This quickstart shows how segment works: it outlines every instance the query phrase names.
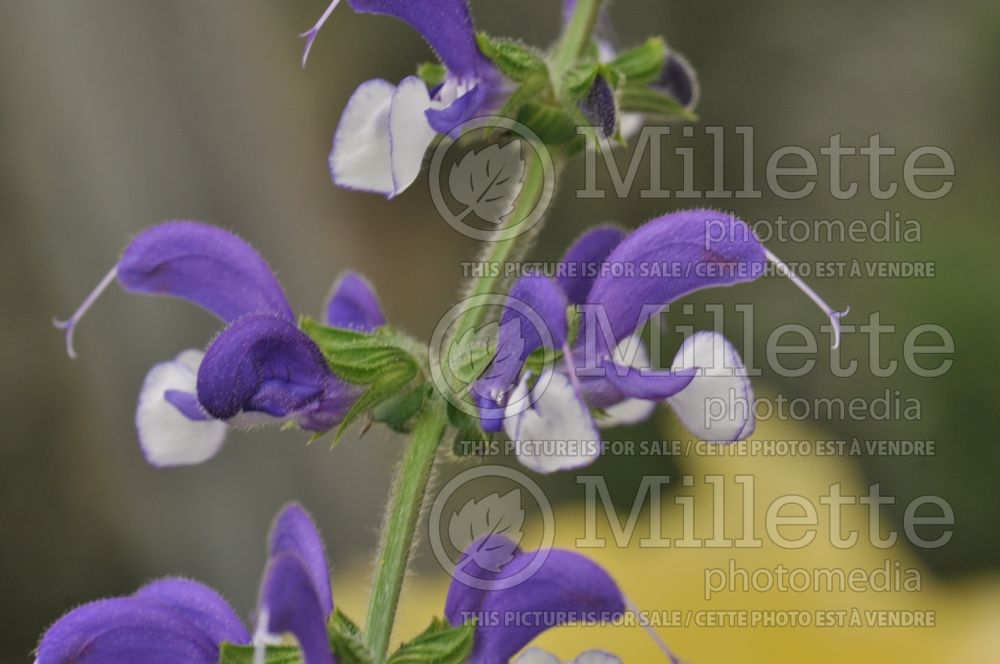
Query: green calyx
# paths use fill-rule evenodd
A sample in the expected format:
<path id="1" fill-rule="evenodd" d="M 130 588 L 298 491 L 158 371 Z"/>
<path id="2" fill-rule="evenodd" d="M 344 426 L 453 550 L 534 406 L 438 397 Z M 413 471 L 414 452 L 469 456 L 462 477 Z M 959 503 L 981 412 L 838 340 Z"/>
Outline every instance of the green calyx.
<path id="1" fill-rule="evenodd" d="M 300 327 L 319 347 L 333 373 L 346 382 L 364 387 L 364 391 L 345 416 L 335 433 L 334 440 L 338 441 L 348 427 L 366 413 L 372 412 L 374 421 L 382 421 L 397 429 L 405 430 L 408 422 L 418 411 L 423 401 L 428 374 L 420 358 L 420 346 L 413 340 L 388 326 L 381 327 L 370 333 L 324 325 L 308 317 L 300 319 Z"/>

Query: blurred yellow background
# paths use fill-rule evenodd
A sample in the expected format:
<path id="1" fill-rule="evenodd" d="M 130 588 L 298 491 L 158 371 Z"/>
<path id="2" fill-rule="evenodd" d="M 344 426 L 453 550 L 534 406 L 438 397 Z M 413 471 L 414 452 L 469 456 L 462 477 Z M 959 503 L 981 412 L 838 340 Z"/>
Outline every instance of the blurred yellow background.
<path id="1" fill-rule="evenodd" d="M 915 559 L 901 531 L 897 544 L 884 550 L 871 545 L 867 512 L 857 506 L 843 508 L 842 533 L 860 532 L 857 546 L 839 550 L 830 544 L 830 518 L 819 502 L 833 483 L 841 483 L 841 496 L 865 496 L 870 489 L 842 458 L 811 456 L 760 457 L 690 456 L 680 464 L 679 473 L 696 477 L 694 488 L 682 491 L 695 499 L 695 536 L 706 539 L 713 535 L 713 487 L 703 481 L 706 475 L 725 477 L 726 538 L 739 539 L 744 533 L 744 497 L 733 477 L 748 474 L 755 478 L 754 518 L 761 548 L 643 548 L 638 541 L 649 534 L 647 511 L 643 513 L 629 547 L 618 548 L 606 517 L 598 511 L 598 536 L 607 540 L 607 548 L 577 549 L 610 571 L 628 598 L 640 609 L 676 621 L 667 611 L 679 610 L 682 624 L 657 628 L 657 632 L 684 662 L 836 663 L 993 662 L 1000 651 L 1000 573 L 983 573 L 949 585 Z M 533 642 L 568 661 L 587 649 L 603 649 L 619 655 L 626 663 L 665 661 L 659 649 L 641 627 L 628 625 L 554 627 Z M 807 590 L 779 592 L 774 571 L 780 564 L 789 570 L 853 570 L 898 569 L 915 570 L 921 586 L 919 592 L 907 592 L 890 578 L 888 592 Z M 399 643 L 426 628 L 430 615 L 442 615 L 450 577 L 436 569 L 413 576 L 404 592 L 400 621 L 394 636 Z M 777 497 L 800 495 L 818 509 L 817 535 L 812 543 L 797 551 L 781 547 L 765 534 L 768 507 Z M 336 606 L 353 617 L 365 615 L 368 562 L 360 561 L 334 568 L 333 586 Z M 730 561 L 746 571 L 767 570 L 775 588 L 762 592 L 743 592 L 743 581 L 737 581 L 736 592 L 720 591 L 706 601 L 707 570 L 730 570 Z M 556 512 L 556 547 L 569 548 L 586 532 L 586 515 L 581 508 L 568 506 Z M 755 436 L 778 440 L 822 440 L 822 430 L 770 423 L 760 426 Z M 755 611 L 759 621 L 812 617 L 812 626 L 713 626 L 706 621 L 742 614 L 746 621 L 753 621 Z M 933 627 L 868 626 L 879 618 L 873 613 L 923 616 L 934 621 Z M 676 542 L 683 534 L 670 494 L 664 496 L 663 537 Z M 791 541 L 801 536 L 804 528 L 784 525 L 779 532 Z M 631 506 L 628 499 L 617 517 L 623 522 Z M 539 527 L 536 519 L 524 539 L 530 541 Z M 816 626 L 817 613 L 826 616 L 827 626 Z M 678 429 L 669 429 L 667 439 L 685 435 Z M 835 612 L 845 612 L 841 627 Z M 790 587 L 802 588 L 801 579 Z M 781 514 L 800 514 L 793 509 Z"/>

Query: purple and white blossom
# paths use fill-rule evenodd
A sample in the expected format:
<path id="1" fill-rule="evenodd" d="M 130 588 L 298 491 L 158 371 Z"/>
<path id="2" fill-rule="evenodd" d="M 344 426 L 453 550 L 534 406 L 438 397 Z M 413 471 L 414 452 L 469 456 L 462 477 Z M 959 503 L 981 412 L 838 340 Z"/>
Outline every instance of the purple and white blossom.
<path id="1" fill-rule="evenodd" d="M 149 583 L 131 596 L 99 600 L 71 610 L 47 630 L 38 646 L 36 664 L 177 664 L 217 664 L 223 643 L 254 647 L 257 662 L 263 660 L 268 646 L 285 643 L 286 636 L 292 636 L 306 664 L 335 664 L 326 627 L 334 607 L 325 547 L 314 521 L 299 504 L 285 506 L 275 520 L 268 538 L 268 561 L 261 581 L 253 633 L 249 631 L 220 593 L 199 582 L 180 578 L 167 578 Z M 559 549 L 523 552 L 506 539 L 497 573 L 477 567 L 474 574 L 493 583 L 474 589 L 454 579 L 448 593 L 444 614 L 454 627 L 489 614 L 513 615 L 543 612 L 556 618 L 550 622 L 514 621 L 514 625 L 476 624 L 469 664 L 504 664 L 547 628 L 568 622 L 598 622 L 618 619 L 628 604 L 618 586 L 603 568 L 578 553 Z M 537 556 L 545 557 L 534 573 L 513 588 L 503 582 L 534 564 Z M 606 664 L 600 659 L 578 659 L 578 664 Z M 492 562 L 479 557 L 475 562 L 493 568 Z"/>
<path id="2" fill-rule="evenodd" d="M 503 78 L 491 62 L 484 57 L 477 44 L 473 22 L 466 0 L 346 0 L 356 12 L 392 16 L 409 24 L 423 37 L 447 70 L 445 80 L 431 90 L 418 76 L 409 76 L 396 86 L 382 79 L 373 79 L 361 84 L 348 101 L 335 134 L 329 162 L 333 183 L 343 187 L 383 194 L 391 199 L 410 186 L 419 174 L 424 154 L 436 136 L 452 132 L 485 108 L 496 107 L 505 93 Z M 317 35 L 341 0 L 333 0 L 316 24 L 302 36 L 306 39 L 303 66 Z"/>
<path id="3" fill-rule="evenodd" d="M 323 541 L 313 521 L 301 506 L 293 503 L 282 510 L 275 521 L 269 539 L 269 560 L 261 585 L 254 636 L 250 634 L 235 611 L 218 592 L 201 583 L 183 578 L 167 578 L 152 582 L 129 596 L 100 600 L 83 605 L 67 613 L 47 630 L 38 646 L 36 664 L 158 664 L 218 664 L 221 644 L 254 645 L 262 655 L 264 648 L 289 633 L 302 651 L 305 664 L 334 664 L 325 627 L 334 607 Z"/>
<path id="4" fill-rule="evenodd" d="M 75 327 L 103 290 L 116 280 L 127 292 L 178 297 L 207 309 L 227 325 L 211 342 L 206 351 L 186 350 L 172 360 L 155 365 L 147 375 L 139 396 L 135 419 L 141 446 L 148 461 L 157 467 L 201 463 L 219 451 L 229 426 L 244 427 L 259 424 L 291 422 L 308 431 L 325 432 L 340 422 L 361 393 L 359 387 L 348 384 L 333 374 L 317 345 L 299 329 L 291 307 L 277 279 L 265 260 L 246 241 L 223 229 L 191 221 L 171 221 L 141 232 L 126 248 L 119 261 L 70 319 L 55 324 L 66 331 L 67 352 L 74 358 L 73 336 Z M 385 323 L 373 288 L 360 275 L 345 273 L 337 281 L 326 306 L 326 324 L 369 331 Z"/>
<path id="5" fill-rule="evenodd" d="M 660 401 L 668 403 L 691 433 L 705 440 L 723 442 L 741 440 L 755 429 L 752 411 L 753 391 L 738 351 L 718 332 L 699 332 L 686 338 L 668 371 L 652 369 L 640 334 L 647 321 L 670 303 L 697 290 L 754 281 L 763 274 L 768 262 L 781 262 L 759 242 L 743 221 L 713 210 L 687 210 L 657 218 L 628 234 L 614 227 L 601 227 L 584 234 L 566 253 L 558 280 L 538 275 L 523 276 L 511 289 L 510 298 L 518 302 L 502 314 L 496 359 L 472 389 L 479 405 L 481 423 L 485 431 L 504 431 L 517 442 L 520 462 L 541 473 L 586 466 L 601 455 L 600 426 L 634 423 L 646 418 Z M 562 360 L 536 376 L 524 368 L 531 353 L 546 346 L 562 354 Z M 840 312 L 835 311 L 799 279 L 794 282 L 819 304 L 831 321 L 835 343 L 839 340 Z M 566 310 L 574 304 L 582 313 L 575 342 L 567 339 Z M 571 441 L 558 455 L 539 443 L 546 441 Z M 671 277 L 641 269 L 652 264 L 672 266 Z M 526 305 L 538 315 L 533 322 L 521 312 Z"/>

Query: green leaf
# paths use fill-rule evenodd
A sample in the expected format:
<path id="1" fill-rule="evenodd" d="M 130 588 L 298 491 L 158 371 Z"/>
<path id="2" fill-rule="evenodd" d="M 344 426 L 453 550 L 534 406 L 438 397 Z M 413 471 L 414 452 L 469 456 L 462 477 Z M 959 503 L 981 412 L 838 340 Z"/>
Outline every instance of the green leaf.
<path id="1" fill-rule="evenodd" d="M 643 84 L 649 83 L 657 79 L 660 75 L 667 57 L 667 47 L 665 41 L 659 37 L 654 37 L 647 40 L 644 44 L 620 54 L 610 63 L 610 67 L 618 71 L 626 77 L 628 83 Z"/>
<path id="2" fill-rule="evenodd" d="M 220 648 L 219 664 L 254 664 L 255 646 L 240 645 L 229 643 L 223 643 Z M 303 660 L 299 648 L 292 646 L 268 646 L 266 650 L 265 664 L 302 664 Z"/>
<path id="3" fill-rule="evenodd" d="M 528 46 L 514 40 L 491 37 L 484 32 L 477 32 L 476 37 L 479 48 L 488 59 L 492 61 L 503 74 L 515 82 L 522 82 L 534 75 L 541 73 L 547 73 L 547 67 L 543 57 L 539 52 Z"/>
<path id="4" fill-rule="evenodd" d="M 571 348 L 575 345 L 579 331 L 582 318 L 581 314 L 576 305 L 571 304 L 567 308 L 566 312 L 568 328 L 567 341 L 567 346 Z"/>
<path id="5" fill-rule="evenodd" d="M 411 349 L 416 345 L 409 338 L 388 327 L 380 327 L 370 334 L 348 329 L 325 326 L 310 318 L 304 316 L 300 321 L 300 327 L 319 347 L 332 371 L 339 377 L 348 382 L 367 387 L 345 416 L 334 436 L 334 441 L 338 442 L 346 429 L 365 413 L 398 396 L 408 388 L 421 372 L 421 365 Z"/>
<path id="6" fill-rule="evenodd" d="M 591 63 L 576 66 L 567 73 L 563 83 L 564 95 L 564 99 L 569 102 L 576 102 L 582 99 L 590 90 L 598 74 L 600 67 L 597 63 Z"/>
<path id="7" fill-rule="evenodd" d="M 317 345 L 323 353 L 332 371 L 345 381 L 360 385 L 371 385 L 386 369 L 395 364 L 404 363 L 419 367 L 418 360 L 405 348 L 411 344 L 403 335 L 388 327 L 380 327 L 370 334 L 353 330 L 326 326 L 308 317 L 300 319 L 300 327 Z"/>
<path id="8" fill-rule="evenodd" d="M 479 420 L 463 410 L 455 406 L 449 401 L 447 405 L 447 414 L 450 424 L 460 432 L 467 438 L 480 438 L 484 435 L 481 430 Z"/>
<path id="9" fill-rule="evenodd" d="M 550 90 L 550 84 L 547 73 L 538 73 L 525 79 L 509 96 L 504 104 L 496 114 L 498 119 L 492 123 L 494 127 L 500 127 L 501 122 L 500 118 L 515 119 L 523 106 L 530 102 L 546 96 L 551 97 Z"/>
<path id="10" fill-rule="evenodd" d="M 434 618 L 430 626 L 422 633 L 410 641 L 402 645 L 388 660 L 388 664 L 464 664 L 471 653 L 475 628 L 473 622 L 456 628 L 440 618 Z"/>
<path id="11" fill-rule="evenodd" d="M 447 68 L 442 64 L 434 62 L 426 62 L 418 65 L 417 70 L 417 75 L 430 87 L 435 87 L 442 84 L 445 80 L 447 76 Z"/>
<path id="12" fill-rule="evenodd" d="M 455 434 L 451 447 L 451 453 L 456 459 L 460 459 L 472 457 L 478 457 L 489 453 L 491 442 L 482 432 L 477 426 L 475 430 L 470 429 L 466 430 L 462 430 Z"/>
<path id="13" fill-rule="evenodd" d="M 385 424 L 394 430 L 400 432 L 406 432 L 408 423 L 419 411 L 429 391 L 429 385 L 420 385 L 415 388 L 384 401 L 373 409 L 373 414 L 375 421 Z"/>
<path id="14" fill-rule="evenodd" d="M 418 368 L 414 363 L 402 361 L 387 365 L 369 385 L 365 391 L 352 406 L 337 429 L 334 438 L 335 442 L 339 440 L 350 425 L 354 423 L 363 414 L 389 399 L 408 386 L 418 374 Z"/>
<path id="15" fill-rule="evenodd" d="M 354 622 L 337 608 L 328 623 L 328 632 L 332 650 L 341 664 L 371 664 L 373 659 L 360 630 Z"/>
<path id="16" fill-rule="evenodd" d="M 668 94 L 649 88 L 637 88 L 629 85 L 624 87 L 620 96 L 620 108 L 626 112 L 636 112 L 668 118 L 678 118 L 688 120 L 695 120 L 697 116 Z"/>
<path id="17" fill-rule="evenodd" d="M 527 103 L 520 110 L 516 120 L 532 129 L 546 145 L 558 145 L 569 142 L 577 137 L 577 128 L 581 123 L 575 112 L 569 112 L 565 109 L 545 104 Z"/>
<path id="18" fill-rule="evenodd" d="M 536 378 L 542 374 L 546 369 L 562 359 L 563 355 L 562 351 L 555 351 L 552 349 L 544 346 L 535 350 L 526 358 L 523 372 L 529 372 Z"/>

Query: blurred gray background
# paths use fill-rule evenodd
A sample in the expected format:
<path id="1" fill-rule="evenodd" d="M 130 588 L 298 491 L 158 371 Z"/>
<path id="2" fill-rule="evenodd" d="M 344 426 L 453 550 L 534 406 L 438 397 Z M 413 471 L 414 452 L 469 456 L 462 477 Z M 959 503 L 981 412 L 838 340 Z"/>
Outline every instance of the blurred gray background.
<path id="1" fill-rule="evenodd" d="M 151 577 L 178 572 L 212 583 L 245 614 L 253 606 L 268 521 L 284 501 L 300 499 L 322 523 L 335 565 L 370 551 L 400 439 L 379 431 L 345 439 L 334 454 L 294 433 L 233 434 L 220 456 L 201 467 L 160 472 L 144 464 L 131 423 L 137 392 L 148 366 L 205 343 L 218 327 L 214 319 L 186 303 L 107 292 L 78 330 L 76 362 L 68 359 L 50 318 L 68 315 L 112 264 L 131 234 L 168 218 L 194 218 L 233 228 L 259 248 L 277 270 L 298 312 L 316 312 L 335 274 L 350 266 L 374 280 L 391 321 L 424 338 L 459 294 L 460 262 L 475 256 L 475 245 L 446 226 L 433 212 L 424 178 L 395 202 L 333 188 L 325 162 L 338 115 L 356 84 L 375 76 L 397 81 L 431 56 L 420 38 L 401 23 L 340 8 L 319 37 L 308 69 L 300 69 L 301 33 L 325 9 L 325 0 L 268 1 L 224 0 L 4 0 L 0 5 L 0 267 L 4 342 L 0 347 L 0 534 L 0 661 L 26 661 L 43 627 L 77 602 L 131 590 Z M 999 219 L 1000 5 L 992 0 L 912 1 L 728 0 L 616 0 L 612 16 L 624 44 L 658 33 L 690 58 L 701 76 L 701 123 L 755 126 L 759 161 L 778 145 L 818 147 L 839 131 L 847 144 L 860 145 L 875 131 L 903 154 L 922 144 L 943 145 L 959 169 L 954 191 L 941 201 L 808 198 L 796 203 L 765 198 L 734 203 L 742 217 L 877 218 L 888 208 L 921 221 L 924 238 L 920 245 L 805 244 L 785 247 L 785 259 L 936 260 L 938 277 L 931 280 L 820 280 L 816 285 L 835 305 L 850 303 L 859 322 L 873 311 L 904 329 L 926 322 L 942 323 L 955 335 L 959 357 L 952 372 L 937 380 L 856 378 L 834 382 L 823 370 L 791 382 L 764 375 L 760 388 L 810 396 L 879 395 L 888 387 L 922 399 L 925 419 L 917 424 L 829 422 L 831 436 L 936 438 L 939 455 L 930 459 L 860 459 L 862 472 L 902 500 L 928 492 L 946 496 L 960 517 L 954 542 L 926 562 L 952 578 L 997 564 L 1000 449 L 995 438 L 1000 290 L 995 274 Z M 681 205 L 675 201 L 574 201 L 583 170 L 571 167 L 535 256 L 552 259 L 589 224 L 612 219 L 630 226 Z M 479 28 L 545 46 L 558 32 L 559 2 L 478 0 L 472 4 Z M 769 280 L 723 296 L 722 301 L 756 302 L 758 322 L 767 329 L 791 320 L 818 328 L 820 314 L 786 282 Z M 608 458 L 600 468 L 625 486 L 645 470 Z M 554 492 L 573 487 L 573 477 L 546 478 Z M 863 359 L 864 346 L 848 340 L 844 355 Z M 737 183 L 741 153 L 734 148 L 730 158 Z M 711 173 L 711 163 L 698 163 L 699 176 Z M 846 173 L 865 182 L 863 166 Z"/>

